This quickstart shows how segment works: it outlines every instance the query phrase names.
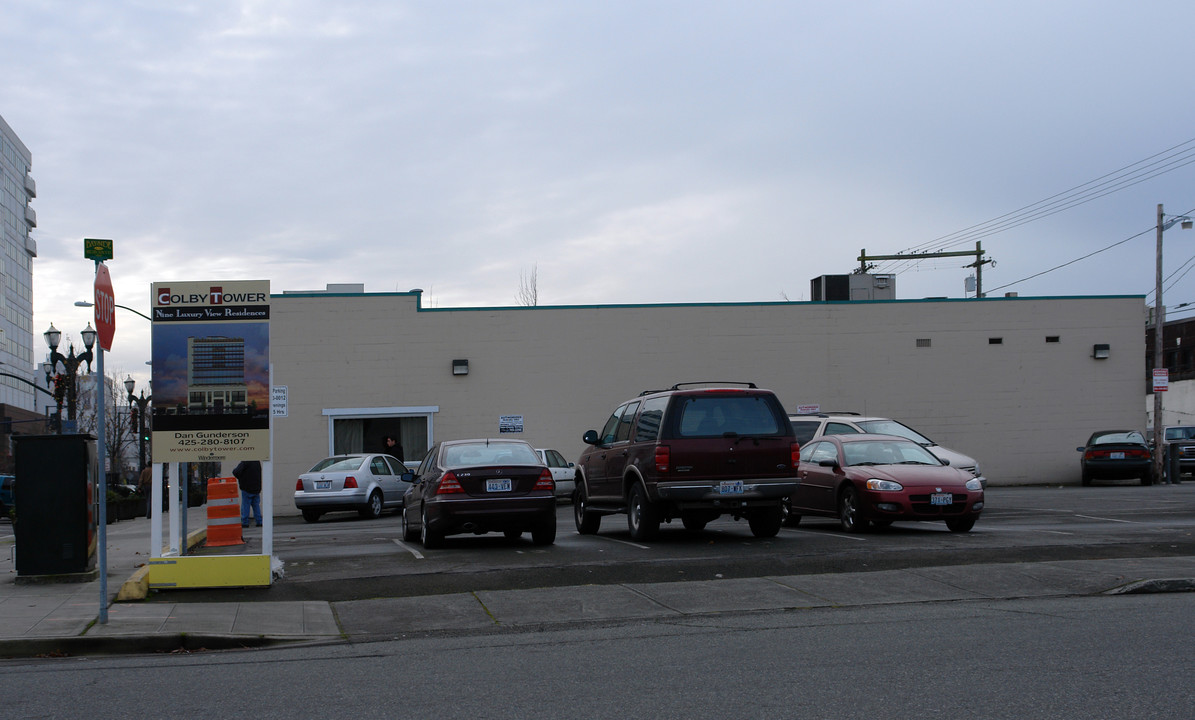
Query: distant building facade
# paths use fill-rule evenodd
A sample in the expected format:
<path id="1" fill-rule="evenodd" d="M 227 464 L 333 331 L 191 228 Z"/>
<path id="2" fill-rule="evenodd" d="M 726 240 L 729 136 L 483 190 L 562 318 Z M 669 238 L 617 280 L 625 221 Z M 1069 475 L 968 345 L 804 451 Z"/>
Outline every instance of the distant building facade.
<path id="1" fill-rule="evenodd" d="M 30 174 L 32 163 L 31 153 L 4 119 L 0 117 L 0 267 L 0 359 L 3 365 L 0 371 L 20 378 L 0 375 L 0 404 L 45 413 L 45 405 L 53 400 L 18 378 L 33 381 L 34 356 L 32 318 L 32 262 L 37 253 L 31 230 L 37 226 L 36 214 L 30 204 L 36 196 L 36 185 Z"/>

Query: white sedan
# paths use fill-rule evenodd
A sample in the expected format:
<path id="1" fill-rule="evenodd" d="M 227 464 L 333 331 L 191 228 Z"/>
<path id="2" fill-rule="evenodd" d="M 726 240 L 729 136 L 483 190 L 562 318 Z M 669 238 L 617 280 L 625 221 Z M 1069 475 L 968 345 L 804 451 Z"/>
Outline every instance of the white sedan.
<path id="1" fill-rule="evenodd" d="M 557 450 L 540 448 L 535 450 L 542 461 L 551 471 L 556 487 L 555 493 L 556 497 L 571 497 L 575 487 L 575 474 L 574 463 L 567 461 Z"/>

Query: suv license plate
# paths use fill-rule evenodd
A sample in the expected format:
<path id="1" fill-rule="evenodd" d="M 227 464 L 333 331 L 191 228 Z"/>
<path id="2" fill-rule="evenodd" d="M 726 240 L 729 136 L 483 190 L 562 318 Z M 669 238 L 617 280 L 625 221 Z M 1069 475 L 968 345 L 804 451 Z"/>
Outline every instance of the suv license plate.
<path id="1" fill-rule="evenodd" d="M 950 493 L 931 494 L 931 505 L 949 505 L 953 504 L 953 495 Z"/>
<path id="2" fill-rule="evenodd" d="M 741 495 L 744 491 L 742 481 L 721 481 L 719 487 L 719 495 Z"/>
<path id="3" fill-rule="evenodd" d="M 314 486 L 315 490 L 329 490 L 331 487 L 331 480 L 327 481 L 315 481 Z"/>
<path id="4" fill-rule="evenodd" d="M 486 492 L 509 492 L 512 490 L 511 479 L 494 479 L 486 481 Z"/>

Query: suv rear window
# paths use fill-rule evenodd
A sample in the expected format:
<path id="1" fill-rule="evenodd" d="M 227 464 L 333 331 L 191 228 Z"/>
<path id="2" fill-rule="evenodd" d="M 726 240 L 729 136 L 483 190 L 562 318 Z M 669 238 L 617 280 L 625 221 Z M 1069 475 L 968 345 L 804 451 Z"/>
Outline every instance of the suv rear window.
<path id="1" fill-rule="evenodd" d="M 679 397 L 676 407 L 678 418 L 675 426 L 678 437 L 720 437 L 730 433 L 742 436 L 788 434 L 781 427 L 767 397 L 749 394 L 737 395 L 704 394 Z"/>

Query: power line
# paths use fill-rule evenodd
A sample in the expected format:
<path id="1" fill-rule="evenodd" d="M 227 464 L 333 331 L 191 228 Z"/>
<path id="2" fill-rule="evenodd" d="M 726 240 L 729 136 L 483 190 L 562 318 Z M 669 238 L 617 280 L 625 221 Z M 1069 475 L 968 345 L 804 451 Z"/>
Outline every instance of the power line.
<path id="1" fill-rule="evenodd" d="M 914 253 L 929 249 L 947 249 L 1026 224 L 1072 208 L 1195 163 L 1195 137 L 1153 155 L 1087 182 L 992 219 L 914 246 L 901 252 Z M 882 264 L 876 271 L 892 273 L 903 272 L 916 260 L 897 260 Z"/>

